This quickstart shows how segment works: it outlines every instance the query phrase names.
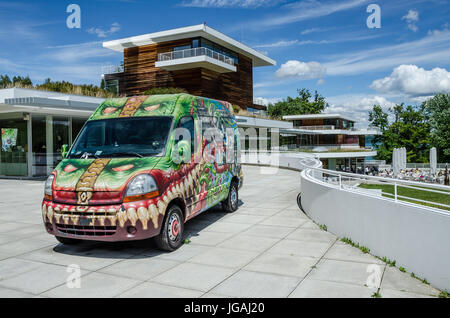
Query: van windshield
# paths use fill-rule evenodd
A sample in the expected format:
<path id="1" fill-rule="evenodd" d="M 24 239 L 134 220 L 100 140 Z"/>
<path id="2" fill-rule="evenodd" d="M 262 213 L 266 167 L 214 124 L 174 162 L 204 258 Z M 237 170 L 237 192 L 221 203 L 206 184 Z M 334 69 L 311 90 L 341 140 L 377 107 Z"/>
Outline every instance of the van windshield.
<path id="1" fill-rule="evenodd" d="M 172 122 L 172 117 L 134 117 L 130 118 L 122 118 L 88 121 L 81 131 L 70 152 L 68 158 L 81 158 L 85 159 L 92 158 L 128 157 L 140 157 L 159 156 L 163 154 L 167 141 Z"/>

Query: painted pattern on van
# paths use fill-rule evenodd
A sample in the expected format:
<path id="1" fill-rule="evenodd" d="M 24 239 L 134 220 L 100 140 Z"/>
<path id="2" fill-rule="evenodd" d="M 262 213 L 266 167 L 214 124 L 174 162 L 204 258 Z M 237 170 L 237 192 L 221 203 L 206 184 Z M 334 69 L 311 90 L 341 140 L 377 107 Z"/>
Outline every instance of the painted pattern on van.
<path id="1" fill-rule="evenodd" d="M 182 199 L 186 204 L 186 213 L 185 218 L 189 219 L 226 199 L 232 178 L 239 173 L 233 165 L 227 164 L 210 163 L 205 156 L 207 150 L 216 155 L 215 149 L 224 145 L 207 144 L 197 124 L 195 125 L 197 141 L 200 146 L 197 152 L 192 154 L 190 163 L 176 164 L 172 161 L 172 145 L 175 139 L 174 132 L 170 134 L 167 144 L 166 155 L 161 157 L 98 159 L 65 159 L 55 169 L 54 193 L 63 193 L 66 197 L 58 199 L 58 203 L 44 200 L 42 210 L 44 222 L 69 225 L 78 225 L 81 217 L 89 220 L 89 226 L 135 226 L 139 221 L 144 230 L 151 229 L 157 230 L 161 225 L 168 204 L 175 199 Z M 176 118 L 190 115 L 197 119 L 199 114 L 206 116 L 217 126 L 225 125 L 234 129 L 237 135 L 237 124 L 232 120 L 233 110 L 229 103 L 206 99 L 185 94 L 178 95 L 166 95 L 144 96 L 106 100 L 94 113 L 89 120 L 108 119 L 130 116 L 157 116 L 172 115 Z M 113 193 L 124 193 L 127 185 L 137 174 L 150 173 L 155 179 L 161 194 L 156 198 L 136 202 L 111 204 L 91 204 L 95 199 L 106 197 Z M 235 138 L 236 147 L 240 147 L 239 138 Z"/>

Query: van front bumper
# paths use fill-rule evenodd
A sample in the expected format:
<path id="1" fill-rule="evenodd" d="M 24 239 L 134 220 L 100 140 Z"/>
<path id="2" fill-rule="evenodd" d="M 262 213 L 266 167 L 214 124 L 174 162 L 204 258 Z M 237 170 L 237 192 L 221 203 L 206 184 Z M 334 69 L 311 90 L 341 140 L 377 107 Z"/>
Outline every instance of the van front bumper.
<path id="1" fill-rule="evenodd" d="M 57 236 L 83 240 L 104 241 L 125 241 L 146 239 L 158 235 L 160 230 L 165 211 L 165 206 L 157 206 L 157 199 L 107 206 L 77 206 L 55 203 L 45 199 L 42 204 L 42 215 L 46 230 L 50 234 Z"/>

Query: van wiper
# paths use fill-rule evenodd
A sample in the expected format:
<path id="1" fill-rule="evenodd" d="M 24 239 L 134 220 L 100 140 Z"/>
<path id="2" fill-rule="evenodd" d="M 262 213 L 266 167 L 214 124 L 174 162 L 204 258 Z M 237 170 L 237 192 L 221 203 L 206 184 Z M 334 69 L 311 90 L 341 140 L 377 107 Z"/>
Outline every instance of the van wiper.
<path id="1" fill-rule="evenodd" d="M 100 157 L 92 153 L 85 152 L 79 157 L 82 159 L 87 159 L 91 156 L 95 157 L 96 159 L 100 159 L 98 158 Z"/>
<path id="2" fill-rule="evenodd" d="M 131 155 L 136 157 L 143 158 L 144 156 L 136 152 L 115 152 L 117 153 L 113 153 L 106 155 L 103 156 L 126 156 Z"/>

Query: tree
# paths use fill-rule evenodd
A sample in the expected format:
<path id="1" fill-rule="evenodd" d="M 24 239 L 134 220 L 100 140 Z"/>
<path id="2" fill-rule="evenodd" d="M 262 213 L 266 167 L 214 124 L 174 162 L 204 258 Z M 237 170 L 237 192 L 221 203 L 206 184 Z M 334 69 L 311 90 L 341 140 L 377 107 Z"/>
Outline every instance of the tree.
<path id="1" fill-rule="evenodd" d="M 299 96 L 295 97 L 296 98 L 288 97 L 281 101 L 274 104 L 270 104 L 268 107 L 268 113 L 271 117 L 280 119 L 284 116 L 289 115 L 314 114 L 318 114 L 323 112 L 328 105 L 324 97 L 315 90 L 314 97 L 308 89 L 298 89 L 297 91 Z"/>
<path id="2" fill-rule="evenodd" d="M 419 163 L 428 161 L 430 145 L 430 127 L 427 116 L 423 107 L 406 106 L 399 104 L 390 109 L 388 113 L 384 112 L 379 105 L 374 105 L 373 110 L 369 112 L 369 116 L 370 126 L 380 128 L 382 134 L 375 137 L 372 143 L 377 149 L 377 159 L 384 160 L 391 162 L 393 150 L 395 148 L 405 147 L 407 151 L 407 160 L 410 162 L 415 162 Z M 389 112 L 393 115 L 394 121 L 389 124 Z"/>
<path id="3" fill-rule="evenodd" d="M 437 148 L 439 162 L 450 162 L 450 94 L 439 94 L 423 103 L 422 106 L 429 119 L 429 123 L 431 128 L 431 144 Z"/>
<path id="4" fill-rule="evenodd" d="M 388 128 L 389 124 L 388 116 L 389 116 L 386 112 L 385 113 L 380 105 L 374 105 L 372 111 L 369 111 L 369 117 L 370 127 L 375 127 L 380 129 L 380 131 L 384 131 Z"/>
<path id="5" fill-rule="evenodd" d="M 25 77 L 19 76 L 14 76 L 12 81 L 13 85 L 18 86 L 33 86 L 32 82 L 29 76 Z"/>
<path id="6" fill-rule="evenodd" d="M 0 88 L 6 88 L 7 86 L 12 84 L 12 82 L 8 75 L 0 75 Z"/>

